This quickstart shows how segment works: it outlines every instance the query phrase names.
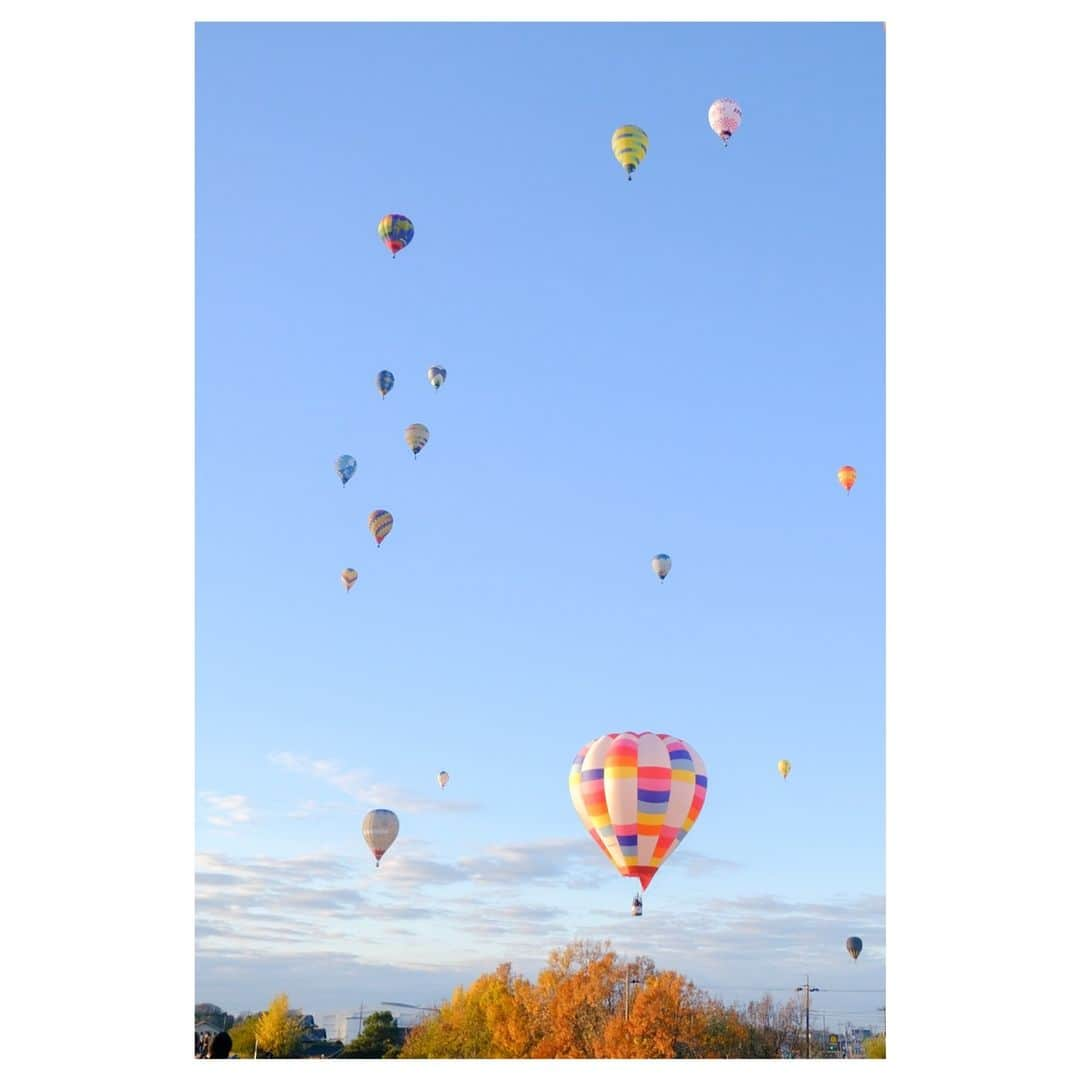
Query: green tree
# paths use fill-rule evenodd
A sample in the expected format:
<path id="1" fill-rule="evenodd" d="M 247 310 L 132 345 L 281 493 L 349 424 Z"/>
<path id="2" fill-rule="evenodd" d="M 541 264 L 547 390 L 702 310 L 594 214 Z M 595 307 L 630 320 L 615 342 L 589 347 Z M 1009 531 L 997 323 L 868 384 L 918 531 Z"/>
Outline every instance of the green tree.
<path id="1" fill-rule="evenodd" d="M 258 1017 L 255 1026 L 255 1033 L 258 1040 L 258 1052 L 260 1056 L 265 1053 L 271 1054 L 276 1058 L 286 1058 L 292 1056 L 301 1041 L 302 1031 L 300 1019 L 289 1012 L 289 1003 L 287 994 L 281 994 L 274 998 L 267 1010 Z"/>
<path id="2" fill-rule="evenodd" d="M 886 1059 L 886 1040 L 884 1034 L 873 1036 L 865 1040 L 863 1044 L 865 1056 L 872 1059 Z"/>
<path id="3" fill-rule="evenodd" d="M 341 1056 L 352 1058 L 391 1058 L 397 1057 L 404 1036 L 390 1011 L 376 1011 L 366 1017 L 362 1031 L 346 1048 Z"/>

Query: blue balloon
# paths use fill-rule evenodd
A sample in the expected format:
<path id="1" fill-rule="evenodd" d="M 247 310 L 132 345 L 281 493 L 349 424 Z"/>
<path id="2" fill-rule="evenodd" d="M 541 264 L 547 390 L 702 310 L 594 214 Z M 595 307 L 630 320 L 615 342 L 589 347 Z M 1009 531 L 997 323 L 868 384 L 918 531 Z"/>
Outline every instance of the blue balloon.
<path id="1" fill-rule="evenodd" d="M 338 457 L 335 463 L 335 470 L 341 481 L 344 486 L 355 472 L 357 462 L 351 455 L 345 454 Z"/>
<path id="2" fill-rule="evenodd" d="M 389 370 L 382 370 L 376 376 L 375 383 L 383 398 L 385 398 L 386 394 L 391 390 L 395 381 L 394 376 Z"/>

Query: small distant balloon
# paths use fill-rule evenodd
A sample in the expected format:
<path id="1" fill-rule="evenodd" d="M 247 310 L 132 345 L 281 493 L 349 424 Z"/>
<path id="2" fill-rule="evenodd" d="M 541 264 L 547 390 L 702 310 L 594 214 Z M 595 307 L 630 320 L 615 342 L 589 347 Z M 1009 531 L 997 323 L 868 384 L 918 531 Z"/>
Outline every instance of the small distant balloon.
<path id="1" fill-rule="evenodd" d="M 395 380 L 393 373 L 387 370 L 382 370 L 376 375 L 375 384 L 381 395 L 384 399 L 393 387 Z"/>
<path id="2" fill-rule="evenodd" d="M 731 99 L 724 98 L 714 101 L 708 111 L 708 119 L 711 129 L 723 140 L 725 147 L 741 123 L 742 111 L 738 103 Z"/>
<path id="3" fill-rule="evenodd" d="M 642 129 L 633 125 L 625 125 L 616 129 L 612 136 L 611 143 L 612 150 L 619 164 L 626 170 L 628 179 L 632 179 L 632 174 L 639 166 L 646 155 L 648 146 L 648 137 Z"/>
<path id="4" fill-rule="evenodd" d="M 444 770 L 439 772 L 437 775 L 437 781 L 439 784 L 440 788 L 444 789 L 449 781 L 450 778 L 449 773 Z"/>
<path id="5" fill-rule="evenodd" d="M 432 386 L 437 390 L 442 386 L 446 378 L 446 369 L 440 366 L 433 366 L 428 369 L 427 377 Z"/>
<path id="6" fill-rule="evenodd" d="M 347 568 L 341 572 L 341 580 L 347 592 L 349 592 L 358 579 L 358 574 L 356 570 L 352 568 Z"/>
<path id="7" fill-rule="evenodd" d="M 393 811 L 381 808 L 372 810 L 364 817 L 361 828 L 364 839 L 375 857 L 377 868 L 382 857 L 397 837 L 399 830 L 399 820 Z"/>
<path id="8" fill-rule="evenodd" d="M 404 434 L 405 441 L 412 451 L 415 458 L 427 443 L 429 439 L 429 429 L 424 425 L 417 422 L 406 427 Z"/>
<path id="9" fill-rule="evenodd" d="M 393 517 L 387 510 L 377 509 L 369 514 L 368 523 L 369 529 L 379 547 L 393 527 Z"/>
<path id="10" fill-rule="evenodd" d="M 849 494 L 856 480 L 856 472 L 855 468 L 849 465 L 845 465 L 838 470 L 837 476 L 841 485 Z"/>
<path id="11" fill-rule="evenodd" d="M 791 763 L 786 759 L 781 759 L 778 763 L 777 768 L 784 780 L 786 780 L 791 770 Z"/>
<path id="12" fill-rule="evenodd" d="M 662 583 L 671 570 L 671 558 L 666 554 L 661 553 L 653 557 L 651 561 L 651 565 L 654 572 Z"/>
<path id="13" fill-rule="evenodd" d="M 378 233 L 384 244 L 394 257 L 412 241 L 414 234 L 414 226 L 410 219 L 401 214 L 388 214 L 381 219 L 378 226 Z"/>
<path id="14" fill-rule="evenodd" d="M 861 938 L 853 936 L 847 938 L 845 944 L 846 949 L 853 960 L 857 960 L 862 950 L 863 946 Z"/>
<path id="15" fill-rule="evenodd" d="M 356 469 L 356 460 L 351 455 L 345 454 L 338 457 L 335 463 L 335 470 L 343 485 L 344 486 L 353 475 Z"/>

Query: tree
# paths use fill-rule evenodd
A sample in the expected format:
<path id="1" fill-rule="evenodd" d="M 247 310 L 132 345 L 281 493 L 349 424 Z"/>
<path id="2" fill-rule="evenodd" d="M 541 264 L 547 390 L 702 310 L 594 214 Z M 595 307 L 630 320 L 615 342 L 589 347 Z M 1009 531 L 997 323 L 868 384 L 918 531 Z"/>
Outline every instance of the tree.
<path id="1" fill-rule="evenodd" d="M 358 1058 L 389 1058 L 398 1056 L 403 1034 L 398 1027 L 395 1019 L 389 1011 L 376 1011 L 366 1017 L 362 1031 L 346 1048 L 341 1057 Z"/>
<path id="2" fill-rule="evenodd" d="M 195 1005 L 194 1020 L 196 1024 L 203 1022 L 216 1027 L 225 1032 L 235 1024 L 235 1018 L 216 1005 L 209 1003 L 201 1003 Z"/>
<path id="3" fill-rule="evenodd" d="M 245 1017 L 228 1030 L 233 1043 L 232 1052 L 236 1057 L 249 1058 L 254 1056 L 256 1033 L 256 1024 L 261 1014 L 255 1014 Z"/>
<path id="4" fill-rule="evenodd" d="M 287 994 L 281 994 L 274 998 L 269 1007 L 257 1020 L 255 1026 L 259 1054 L 268 1053 L 277 1058 L 287 1058 L 293 1054 L 301 1040 L 302 1030 L 300 1019 L 290 1013 Z"/>
<path id="5" fill-rule="evenodd" d="M 886 1059 L 886 1039 L 884 1034 L 871 1036 L 863 1042 L 864 1051 L 867 1058 L 876 1059 Z"/>

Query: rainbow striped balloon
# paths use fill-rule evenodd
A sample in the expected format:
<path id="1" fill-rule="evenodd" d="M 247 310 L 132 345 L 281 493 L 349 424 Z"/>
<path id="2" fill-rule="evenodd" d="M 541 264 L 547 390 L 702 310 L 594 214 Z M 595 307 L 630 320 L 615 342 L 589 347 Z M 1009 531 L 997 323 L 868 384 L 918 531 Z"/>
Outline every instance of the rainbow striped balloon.
<path id="1" fill-rule="evenodd" d="M 694 825 L 704 803 L 707 786 L 706 766 L 698 754 L 684 741 L 666 734 L 624 732 L 604 735 L 583 747 L 572 763 L 569 779 L 571 799 L 583 824 L 623 877 L 636 877 L 645 891 L 657 870 Z"/>

